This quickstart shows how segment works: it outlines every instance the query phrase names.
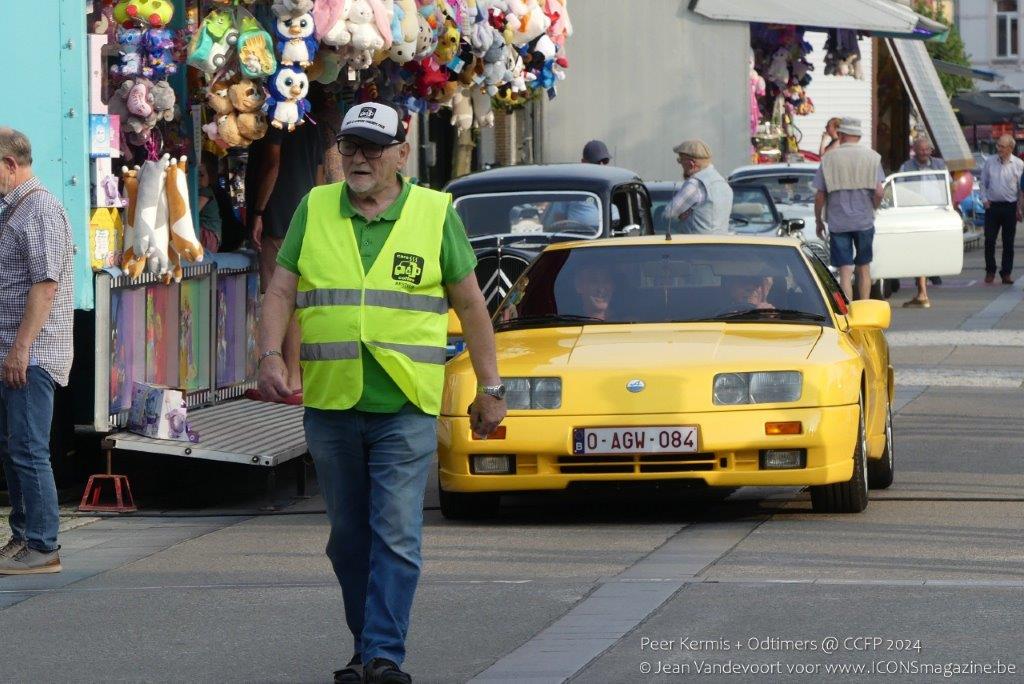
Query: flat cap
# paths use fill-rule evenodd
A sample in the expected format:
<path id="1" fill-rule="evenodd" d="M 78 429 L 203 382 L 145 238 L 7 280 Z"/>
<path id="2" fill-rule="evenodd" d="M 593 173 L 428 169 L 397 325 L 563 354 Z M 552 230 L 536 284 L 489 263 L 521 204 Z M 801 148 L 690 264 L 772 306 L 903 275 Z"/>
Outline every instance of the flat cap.
<path id="1" fill-rule="evenodd" d="M 685 156 L 694 159 L 710 159 L 712 156 L 710 148 L 704 141 L 697 139 L 683 141 L 673 149 L 676 154 Z"/>

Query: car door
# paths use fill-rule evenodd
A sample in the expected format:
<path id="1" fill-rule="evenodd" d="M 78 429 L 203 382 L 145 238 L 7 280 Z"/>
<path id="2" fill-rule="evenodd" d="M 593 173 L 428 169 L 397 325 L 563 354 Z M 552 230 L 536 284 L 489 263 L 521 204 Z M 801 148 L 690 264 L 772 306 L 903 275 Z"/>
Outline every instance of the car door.
<path id="1" fill-rule="evenodd" d="M 874 258 L 871 265 L 872 279 L 924 276 L 958 275 L 961 271 L 963 263 L 963 223 L 952 202 L 949 172 L 945 170 L 928 170 L 892 174 L 885 180 L 883 200 L 875 218 Z"/>

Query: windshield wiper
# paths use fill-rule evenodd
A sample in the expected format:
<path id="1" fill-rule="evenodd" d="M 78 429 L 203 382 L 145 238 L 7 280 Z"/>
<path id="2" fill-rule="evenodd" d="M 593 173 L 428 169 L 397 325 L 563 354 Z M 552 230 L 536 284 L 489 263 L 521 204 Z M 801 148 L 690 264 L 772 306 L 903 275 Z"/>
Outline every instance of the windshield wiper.
<path id="1" fill-rule="evenodd" d="M 788 320 L 807 320 L 821 322 L 826 320 L 825 316 L 821 314 L 792 309 L 775 309 L 754 308 L 746 310 L 728 313 L 713 317 L 706 320 L 719 321 L 737 320 L 749 318 L 776 318 Z"/>
<path id="2" fill-rule="evenodd" d="M 550 315 L 537 315 L 514 318 L 507 321 L 501 321 L 494 324 L 495 329 L 501 329 L 522 326 L 545 324 L 559 325 L 564 324 L 589 323 L 606 323 L 604 319 L 584 315 L 564 314 L 552 314 Z"/>

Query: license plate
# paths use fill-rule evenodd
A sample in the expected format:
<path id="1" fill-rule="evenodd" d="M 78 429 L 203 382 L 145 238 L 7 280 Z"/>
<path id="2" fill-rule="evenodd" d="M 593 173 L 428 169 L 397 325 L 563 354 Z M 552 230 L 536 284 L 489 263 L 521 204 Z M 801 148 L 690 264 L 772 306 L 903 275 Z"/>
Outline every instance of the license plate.
<path id="1" fill-rule="evenodd" d="M 697 426 L 658 426 L 653 427 L 589 428 L 576 428 L 573 433 L 574 455 L 589 455 L 689 453 L 697 453 L 699 432 Z"/>

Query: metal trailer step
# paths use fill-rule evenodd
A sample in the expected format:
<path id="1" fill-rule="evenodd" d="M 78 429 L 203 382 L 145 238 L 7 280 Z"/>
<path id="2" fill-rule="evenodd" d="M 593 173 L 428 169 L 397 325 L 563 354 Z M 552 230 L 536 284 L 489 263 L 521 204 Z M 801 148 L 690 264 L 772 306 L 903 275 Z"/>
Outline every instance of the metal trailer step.
<path id="1" fill-rule="evenodd" d="M 125 431 L 110 434 L 105 440 L 105 447 L 113 450 L 164 454 L 175 456 L 261 466 L 271 468 L 307 453 L 303 427 L 303 407 L 251 400 L 240 398 L 208 407 L 190 410 L 187 415 L 192 428 L 199 436 L 199 443 L 149 438 Z"/>

